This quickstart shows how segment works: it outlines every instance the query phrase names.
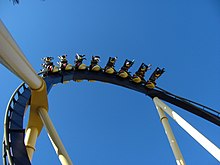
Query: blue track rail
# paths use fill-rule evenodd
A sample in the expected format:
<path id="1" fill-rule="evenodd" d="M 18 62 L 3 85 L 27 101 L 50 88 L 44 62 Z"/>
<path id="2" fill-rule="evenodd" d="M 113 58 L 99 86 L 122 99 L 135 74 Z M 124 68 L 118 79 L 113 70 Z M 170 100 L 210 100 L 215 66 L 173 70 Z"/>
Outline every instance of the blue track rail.
<path id="1" fill-rule="evenodd" d="M 120 86 L 142 93 L 152 98 L 157 97 L 165 101 L 177 106 L 181 108 L 205 119 L 219 126 L 220 126 L 220 112 L 186 99 L 180 97 L 170 93 L 158 87 L 151 89 L 147 88 L 142 84 L 137 84 L 133 82 L 128 79 L 124 79 L 116 75 L 112 75 L 101 72 L 95 72 L 87 70 L 82 71 L 64 71 L 60 73 L 52 74 L 44 77 L 47 87 L 48 93 L 54 84 L 63 83 L 64 81 L 89 80 L 94 80 L 104 82 L 106 82 Z M 25 129 L 23 125 L 23 119 L 28 106 L 31 95 L 30 89 L 23 83 L 16 89 L 9 102 L 6 111 L 4 124 L 4 128 L 3 149 L 2 148 L 3 156 L 3 164 L 5 165 L 9 164 L 22 165 L 30 165 L 31 163 L 28 157 L 24 143 Z"/>

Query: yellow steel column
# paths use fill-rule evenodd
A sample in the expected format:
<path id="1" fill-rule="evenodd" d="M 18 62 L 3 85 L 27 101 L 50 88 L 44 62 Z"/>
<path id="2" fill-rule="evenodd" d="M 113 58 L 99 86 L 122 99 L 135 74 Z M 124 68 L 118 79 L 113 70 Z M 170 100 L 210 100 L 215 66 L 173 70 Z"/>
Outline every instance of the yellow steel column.
<path id="1" fill-rule="evenodd" d="M 32 160 L 32 156 L 35 150 L 35 146 L 37 138 L 42 130 L 43 124 L 39 116 L 37 111 L 39 107 L 44 107 L 48 112 L 48 101 L 47 96 L 46 83 L 43 81 L 42 80 L 43 84 L 42 87 L 40 89 L 31 91 L 31 100 L 30 113 L 28 123 L 26 128 L 25 143 L 27 150 L 28 155 L 30 160 Z"/>
<path id="2" fill-rule="evenodd" d="M 40 107 L 38 110 L 39 115 L 47 131 L 53 146 L 57 154 L 59 159 L 62 164 L 63 165 L 71 165 L 73 164 L 60 138 L 53 125 L 52 121 L 51 121 L 47 112 L 45 108 Z"/>
<path id="3" fill-rule="evenodd" d="M 176 159 L 176 161 L 177 165 L 185 165 L 185 162 L 182 155 L 175 138 L 167 118 L 164 112 L 161 108 L 162 107 L 158 106 L 157 100 L 154 98 L 153 100 L 155 104 L 159 114 L 160 118 L 161 121 L 163 126 L 168 139 L 172 150 Z"/>

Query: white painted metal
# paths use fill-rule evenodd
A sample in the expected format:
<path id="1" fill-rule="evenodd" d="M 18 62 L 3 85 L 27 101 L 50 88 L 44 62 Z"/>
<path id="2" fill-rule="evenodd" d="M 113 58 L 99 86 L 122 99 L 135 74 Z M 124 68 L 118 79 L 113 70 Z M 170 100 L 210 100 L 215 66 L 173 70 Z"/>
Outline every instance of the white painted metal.
<path id="1" fill-rule="evenodd" d="M 155 104 L 159 107 L 175 120 L 184 130 L 188 133 L 201 145 L 214 157 L 220 162 L 220 149 L 210 141 L 203 135 L 199 132 L 186 121 L 180 116 L 175 112 L 168 106 L 159 99 L 159 98 L 156 97 L 152 100 L 154 100 Z"/>
<path id="2" fill-rule="evenodd" d="M 44 108 L 39 108 L 38 111 L 40 117 L 45 126 L 48 133 L 48 135 L 55 150 L 59 158 L 62 165 L 71 165 L 73 164 L 66 150 L 65 149 L 63 144 L 60 138 L 53 125 L 52 121 L 51 121 L 47 112 Z"/>
<path id="3" fill-rule="evenodd" d="M 25 144 L 29 159 L 30 160 L 32 160 L 33 154 L 35 150 L 35 146 L 38 135 L 38 129 L 34 127 L 31 127 L 27 129 L 25 135 L 25 142 L 24 142 Z"/>
<path id="4" fill-rule="evenodd" d="M 181 152 L 175 138 L 167 118 L 164 112 L 161 108 L 162 107 L 158 106 L 156 101 L 154 99 L 154 102 L 158 111 L 158 113 L 160 117 L 161 122 L 163 126 L 169 142 L 174 155 L 176 160 L 177 165 L 185 165 L 185 161 L 184 160 Z"/>
<path id="5" fill-rule="evenodd" d="M 39 89 L 42 85 L 42 81 L 41 79 L 36 73 L 30 64 L 27 60 L 22 52 L 4 25 L 0 19 L 0 62 L 12 72 L 25 82 L 28 84 L 31 89 Z"/>

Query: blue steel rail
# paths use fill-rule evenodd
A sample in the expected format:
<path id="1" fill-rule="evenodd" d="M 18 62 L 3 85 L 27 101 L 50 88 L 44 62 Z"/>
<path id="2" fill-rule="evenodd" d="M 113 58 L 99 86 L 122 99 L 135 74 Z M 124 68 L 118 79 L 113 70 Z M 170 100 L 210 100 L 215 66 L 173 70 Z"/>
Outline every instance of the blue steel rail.
<path id="1" fill-rule="evenodd" d="M 4 132 L 3 147 L 2 152 L 3 150 L 3 164 L 7 165 L 8 164 L 16 164 L 20 165 L 22 164 L 26 165 L 30 164 L 30 163 L 26 150 L 24 143 L 24 137 L 25 131 L 23 127 L 23 120 L 25 112 L 26 109 L 31 95 L 30 89 L 23 83 L 16 89 L 9 102 L 7 108 L 5 116 L 4 125 Z"/>
<path id="2" fill-rule="evenodd" d="M 64 81 L 89 80 L 94 80 L 104 82 L 106 82 L 120 86 L 142 93 L 152 98 L 157 97 L 165 101 L 177 106 L 205 119 L 219 126 L 220 126 L 220 112 L 207 107 L 189 100 L 185 99 L 170 93 L 158 87 L 152 89 L 146 88 L 144 84 L 138 84 L 133 82 L 128 79 L 124 79 L 114 74 L 112 75 L 101 72 L 96 72 L 87 70 L 80 71 L 64 71 L 60 73 L 53 74 L 47 75 L 44 79 L 47 85 L 48 93 L 54 84 L 63 83 Z M 6 111 L 4 124 L 4 128 L 3 149 L 2 148 L 3 156 L 3 164 L 5 165 L 9 164 L 22 165 L 30 165 L 31 163 L 28 157 L 24 143 L 25 129 L 23 125 L 23 120 L 25 112 L 29 105 L 29 102 L 31 95 L 30 89 L 23 83 L 16 89 L 9 102 Z"/>

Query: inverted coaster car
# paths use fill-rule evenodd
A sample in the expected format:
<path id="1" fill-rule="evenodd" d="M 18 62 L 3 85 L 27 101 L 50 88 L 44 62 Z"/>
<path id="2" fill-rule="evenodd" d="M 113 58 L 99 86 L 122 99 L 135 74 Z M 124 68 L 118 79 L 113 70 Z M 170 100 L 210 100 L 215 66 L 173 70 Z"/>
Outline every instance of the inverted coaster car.
<path id="1" fill-rule="evenodd" d="M 132 78 L 132 81 L 136 83 L 141 83 L 142 79 L 141 77 L 135 74 L 134 74 Z"/>
<path id="2" fill-rule="evenodd" d="M 86 64 L 82 63 L 83 64 L 78 65 L 77 69 L 80 70 L 86 70 L 87 68 Z M 77 65 L 76 64 L 76 66 L 77 66 Z"/>
<path id="3" fill-rule="evenodd" d="M 160 69 L 161 68 L 157 67 L 152 74 L 146 84 L 147 89 L 148 88 L 152 88 L 151 89 L 155 88 L 156 84 L 156 80 L 165 72 L 165 69 L 164 68 Z"/>
<path id="4" fill-rule="evenodd" d="M 100 57 L 98 56 L 92 56 L 91 65 L 90 63 L 89 69 L 92 71 L 96 71 L 97 72 L 101 70 L 101 68 L 98 64 L 100 60 Z"/>
<path id="5" fill-rule="evenodd" d="M 83 60 L 85 60 L 87 59 L 83 57 L 85 57 L 85 55 L 82 55 L 76 54 L 74 64 L 75 62 L 75 70 L 86 70 L 87 68 L 87 67 L 83 62 L 82 64 Z"/>
<path id="6" fill-rule="evenodd" d="M 66 70 L 68 70 L 66 71 L 70 70 L 74 69 L 73 68 L 71 64 L 68 64 L 67 57 L 66 59 L 67 55 L 61 55 L 63 56 L 58 56 L 58 57 L 60 61 L 58 62 L 57 62 L 60 68 L 60 70 L 63 70 L 61 71 Z"/>
<path id="7" fill-rule="evenodd" d="M 139 71 L 136 71 L 132 78 L 132 81 L 136 83 L 137 83 L 145 82 L 144 75 L 145 77 L 145 73 L 148 72 L 146 71 L 150 69 L 151 64 L 145 65 L 147 64 L 142 63 L 138 70 Z"/>
<path id="8" fill-rule="evenodd" d="M 71 64 L 67 64 L 65 67 L 65 70 L 72 70 L 72 68 L 73 68 Z"/>
<path id="9" fill-rule="evenodd" d="M 146 83 L 146 87 L 151 89 L 155 88 L 156 84 L 155 82 L 152 82 L 148 80 Z"/>
<path id="10" fill-rule="evenodd" d="M 111 74 L 115 73 L 115 69 L 112 67 L 106 67 L 105 69 L 105 73 Z"/>
<path id="11" fill-rule="evenodd" d="M 114 69 L 116 60 L 117 60 L 117 57 L 109 57 L 109 59 L 104 69 L 104 72 L 109 74 L 113 74 L 116 73 L 116 70 Z"/>
<path id="12" fill-rule="evenodd" d="M 48 72 L 57 73 L 59 71 L 59 67 L 58 67 L 54 65 L 52 66 L 48 66 L 47 69 Z"/>
<path id="13" fill-rule="evenodd" d="M 46 57 L 42 58 L 42 60 L 44 63 L 40 65 L 44 68 L 41 70 L 44 74 L 45 75 L 47 75 L 51 73 L 55 73 L 59 71 L 59 68 L 53 64 L 52 60 L 55 58 L 52 57 Z"/>
<path id="14" fill-rule="evenodd" d="M 127 74 L 129 73 L 123 70 L 120 70 L 118 74 L 119 76 L 123 78 L 127 78 L 129 74 Z"/>
<path id="15" fill-rule="evenodd" d="M 134 61 L 135 60 L 131 61 L 126 59 L 127 60 L 123 63 L 125 64 L 123 65 L 118 73 L 119 76 L 123 78 L 131 77 L 130 72 L 127 70 L 133 65 Z"/>

